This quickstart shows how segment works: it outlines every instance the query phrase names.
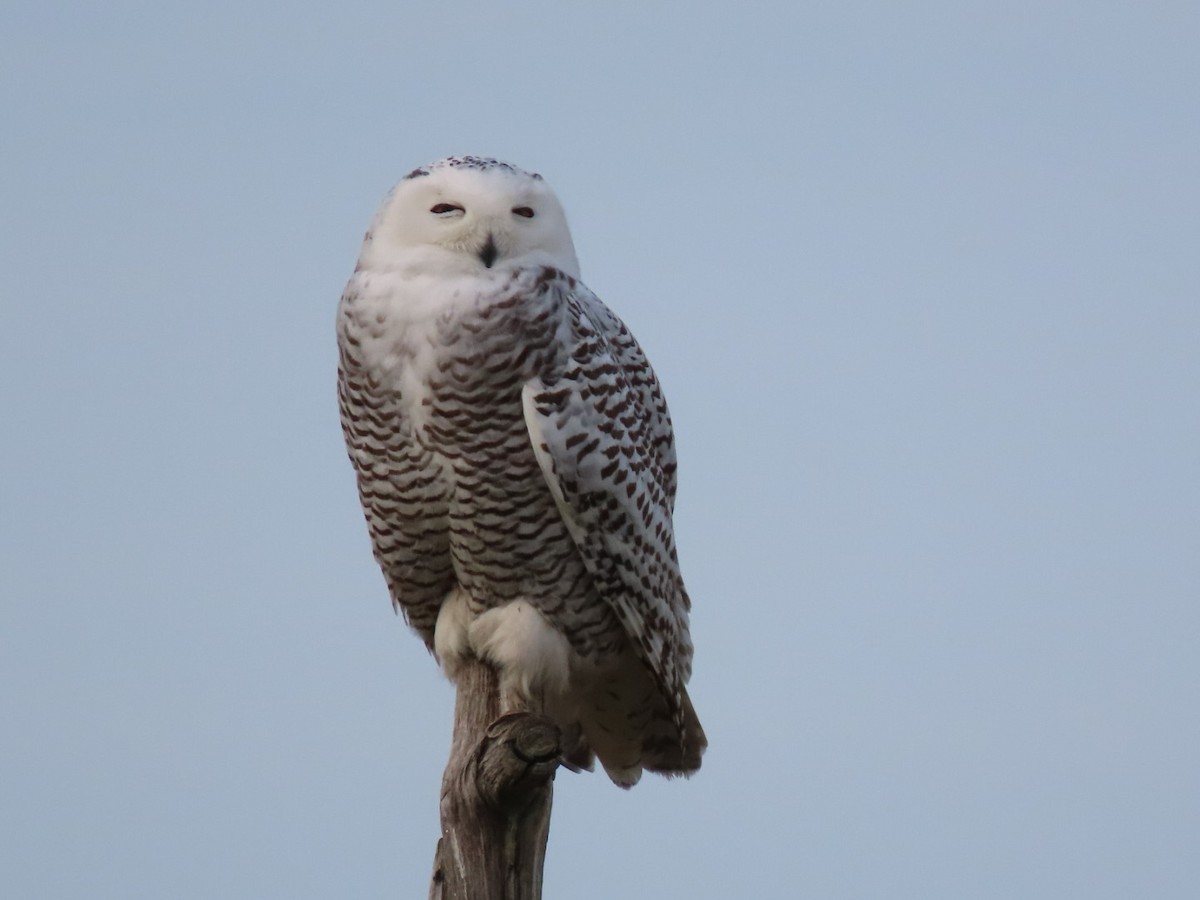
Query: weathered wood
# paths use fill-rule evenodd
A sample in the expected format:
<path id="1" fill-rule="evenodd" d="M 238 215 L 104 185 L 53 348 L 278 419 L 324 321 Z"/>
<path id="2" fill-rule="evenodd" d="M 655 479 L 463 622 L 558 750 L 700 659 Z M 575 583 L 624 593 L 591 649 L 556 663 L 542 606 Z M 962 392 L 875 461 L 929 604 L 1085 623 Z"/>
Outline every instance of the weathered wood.
<path id="1" fill-rule="evenodd" d="M 437 846 L 429 900 L 540 900 L 544 857 L 549 828 L 554 775 L 561 758 L 560 733 L 551 721 L 533 712 L 516 712 L 500 715 L 499 683 L 493 668 L 477 660 L 469 660 L 458 674 L 452 751 L 443 777 L 440 807 L 442 834 Z"/>

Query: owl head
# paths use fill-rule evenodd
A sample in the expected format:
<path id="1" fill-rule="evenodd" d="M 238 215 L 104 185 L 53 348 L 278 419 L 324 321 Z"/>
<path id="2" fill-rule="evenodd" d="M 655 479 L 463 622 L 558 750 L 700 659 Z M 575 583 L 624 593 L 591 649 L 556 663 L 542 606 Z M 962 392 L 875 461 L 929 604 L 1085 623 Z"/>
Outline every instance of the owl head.
<path id="1" fill-rule="evenodd" d="M 446 158 L 412 171 L 390 192 L 368 232 L 360 259 L 372 268 L 415 267 L 443 273 L 468 274 L 514 266 L 548 265 L 579 278 L 579 267 L 565 214 L 556 196 L 541 176 L 493 159 L 466 156 Z"/>

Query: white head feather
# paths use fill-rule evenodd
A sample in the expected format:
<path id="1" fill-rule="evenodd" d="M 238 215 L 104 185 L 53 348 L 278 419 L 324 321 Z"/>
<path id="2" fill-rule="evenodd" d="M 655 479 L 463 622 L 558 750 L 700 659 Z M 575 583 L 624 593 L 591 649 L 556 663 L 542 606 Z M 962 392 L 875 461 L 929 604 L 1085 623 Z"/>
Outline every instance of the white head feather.
<path id="1" fill-rule="evenodd" d="M 552 266 L 578 279 L 579 266 L 563 209 L 551 188 L 537 175 L 496 160 L 468 156 L 447 158 L 411 172 L 390 192 L 366 236 L 360 259 L 360 267 L 376 270 L 400 269 L 463 275 L 514 266 Z"/>

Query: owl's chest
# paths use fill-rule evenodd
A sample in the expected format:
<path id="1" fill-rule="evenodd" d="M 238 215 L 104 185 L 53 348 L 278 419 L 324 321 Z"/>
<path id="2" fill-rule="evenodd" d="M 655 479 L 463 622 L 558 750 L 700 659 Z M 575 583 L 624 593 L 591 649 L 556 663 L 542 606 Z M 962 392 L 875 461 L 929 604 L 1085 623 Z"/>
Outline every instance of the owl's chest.
<path id="1" fill-rule="evenodd" d="M 398 425 L 395 431 L 420 447 L 427 467 L 452 491 L 461 492 L 463 484 L 483 484 L 492 492 L 525 478 L 534 459 L 524 419 L 522 393 L 525 383 L 561 368 L 565 354 L 566 303 L 551 281 L 539 281 L 537 272 L 516 272 L 487 279 L 433 282 L 360 273 L 344 298 L 340 323 L 344 363 L 353 370 L 357 382 L 366 385 L 380 411 Z"/>
<path id="2" fill-rule="evenodd" d="M 541 472 L 525 419 L 522 393 L 526 383 L 562 367 L 567 345 L 564 335 L 565 304 L 559 296 L 534 289 L 481 296 L 474 301 L 418 307 L 390 301 L 346 304 L 342 324 L 344 365 L 353 370 L 355 383 L 368 387 L 364 405 L 372 409 L 377 426 L 402 444 L 389 452 L 407 468 L 401 498 L 413 531 L 445 530 L 456 575 L 478 597 L 564 595 L 579 579 L 582 565 Z"/>
<path id="3" fill-rule="evenodd" d="M 442 486 L 451 557 L 458 578 L 474 597 L 489 604 L 518 596 L 560 595 L 569 589 L 564 579 L 577 579 L 581 564 L 547 486 L 532 445 L 522 402 L 522 389 L 529 376 L 525 361 L 532 355 L 496 341 L 483 346 L 464 338 L 431 354 L 408 369 L 402 396 L 415 444 L 420 448 L 427 474 Z"/>
<path id="4" fill-rule="evenodd" d="M 566 307 L 560 293 L 531 280 L 531 273 L 513 272 L 488 278 L 435 281 L 359 273 L 344 297 L 339 322 L 342 347 L 352 349 L 356 364 L 381 391 L 396 394 L 417 414 L 447 397 L 457 403 L 485 404 L 533 377 L 543 375 L 563 353 Z"/>

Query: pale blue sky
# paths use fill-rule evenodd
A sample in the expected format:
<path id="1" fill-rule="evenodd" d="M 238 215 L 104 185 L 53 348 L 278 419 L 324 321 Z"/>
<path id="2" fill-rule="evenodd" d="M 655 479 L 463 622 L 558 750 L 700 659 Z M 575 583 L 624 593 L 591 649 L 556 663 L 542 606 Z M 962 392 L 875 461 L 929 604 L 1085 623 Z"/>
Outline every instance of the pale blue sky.
<path id="1" fill-rule="evenodd" d="M 546 873 L 546 897 L 1055 898 L 1195 898 L 1200 890 L 1200 7 L 1191 2 L 818 3 L 27 3 L 0 9 L 0 579 L 0 885 L 17 898 L 300 898 L 424 896 L 436 837 L 438 784 L 447 749 L 452 691 L 392 610 L 371 555 L 335 415 L 333 312 L 366 224 L 390 184 L 413 166 L 450 153 L 490 154 L 543 173 L 566 204 L 587 283 L 627 319 L 656 363 L 673 407 L 681 455 L 678 541 L 694 605 L 695 701 L 712 743 L 701 774 L 689 782 L 647 781 L 625 794 L 599 776 L 560 775 Z"/>

